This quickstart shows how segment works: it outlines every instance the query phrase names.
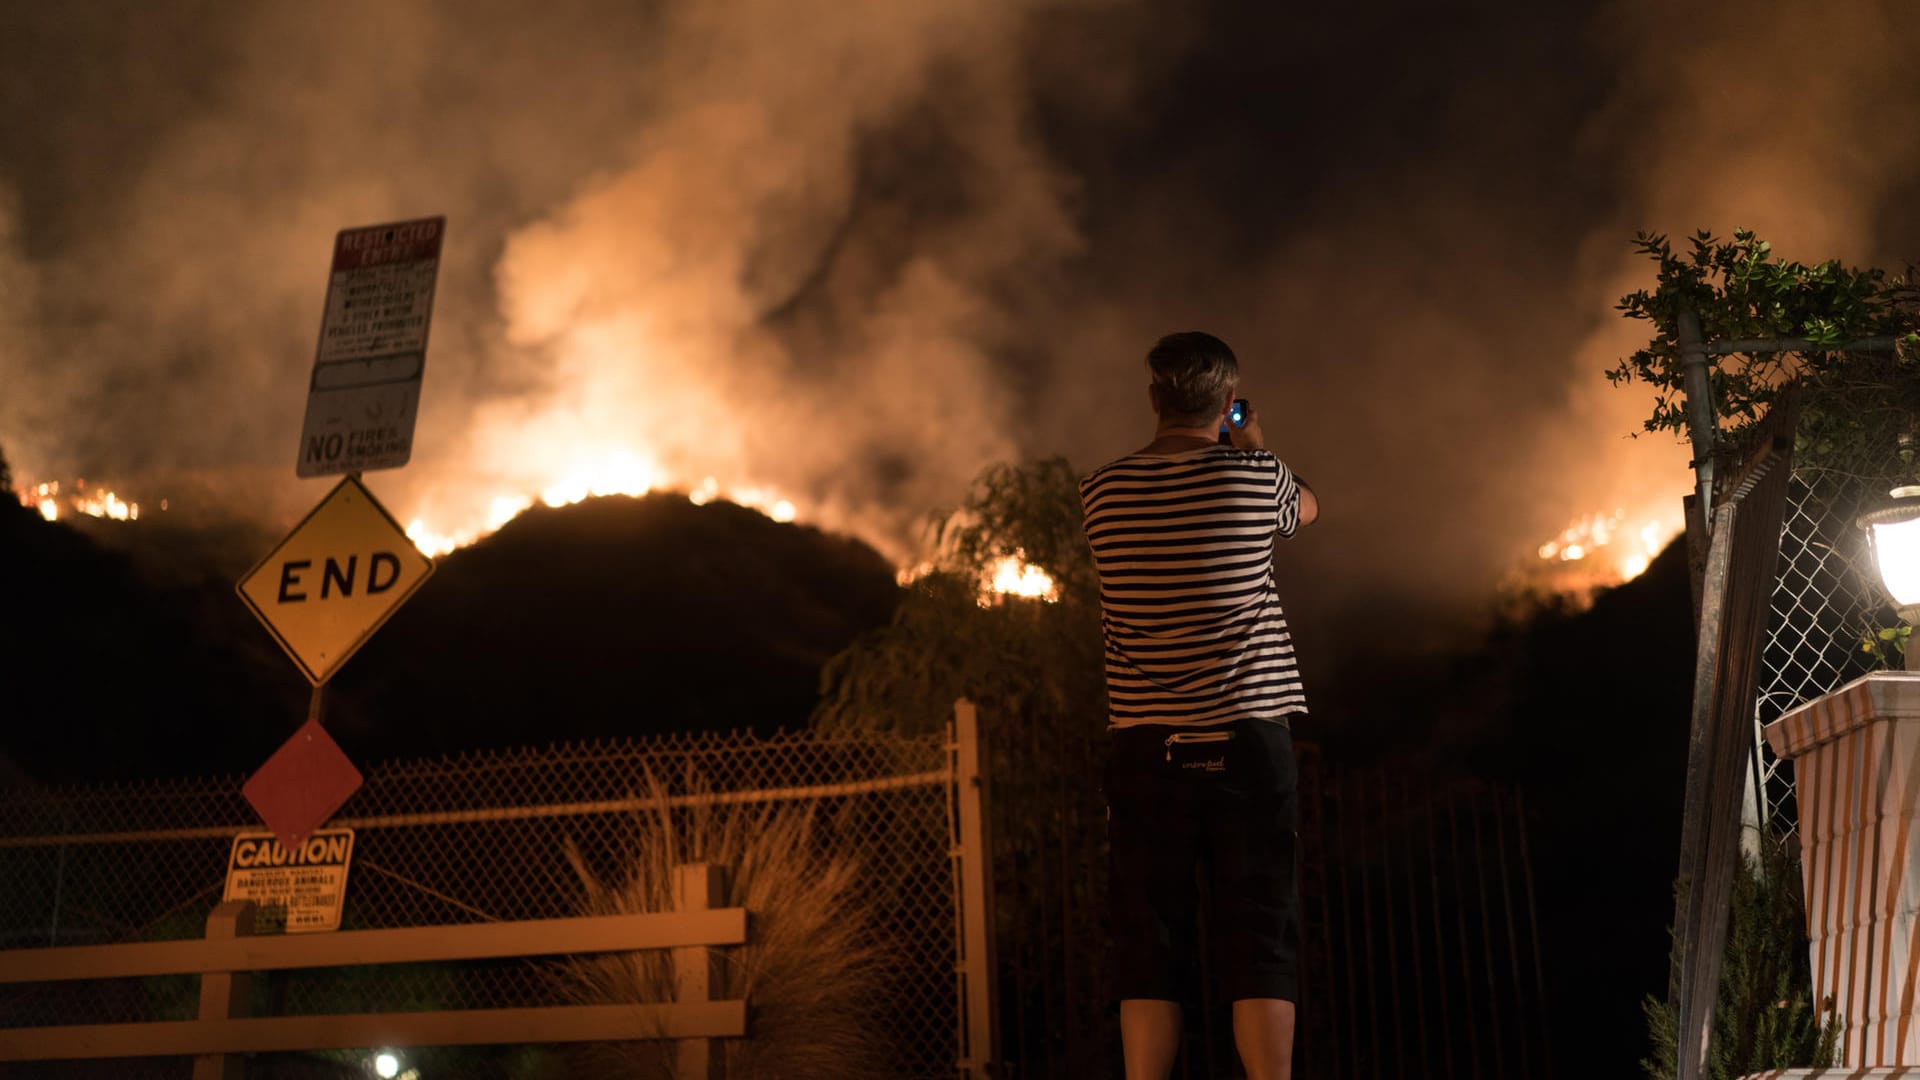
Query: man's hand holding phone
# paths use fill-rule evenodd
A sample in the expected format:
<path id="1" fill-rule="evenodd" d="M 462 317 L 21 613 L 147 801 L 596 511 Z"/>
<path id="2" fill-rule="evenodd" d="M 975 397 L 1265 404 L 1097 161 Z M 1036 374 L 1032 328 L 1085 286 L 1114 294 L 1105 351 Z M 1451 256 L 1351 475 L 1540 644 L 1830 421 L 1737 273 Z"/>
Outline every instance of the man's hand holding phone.
<path id="1" fill-rule="evenodd" d="M 1237 398 L 1232 400 L 1223 416 L 1219 431 L 1220 442 L 1241 449 L 1264 449 L 1264 438 L 1259 426 L 1257 413 L 1246 398 Z"/>

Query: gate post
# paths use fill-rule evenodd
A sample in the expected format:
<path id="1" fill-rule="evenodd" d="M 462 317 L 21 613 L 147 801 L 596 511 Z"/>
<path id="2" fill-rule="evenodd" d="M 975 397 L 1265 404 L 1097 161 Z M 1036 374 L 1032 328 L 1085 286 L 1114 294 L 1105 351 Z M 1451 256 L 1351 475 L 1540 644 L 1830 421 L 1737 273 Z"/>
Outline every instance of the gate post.
<path id="1" fill-rule="evenodd" d="M 713 999 L 722 982 L 721 955 L 718 949 L 706 946 L 671 948 L 677 1003 L 707 1002 Z M 677 865 L 674 869 L 675 912 L 686 913 L 726 906 L 723 868 L 713 863 Z M 725 1074 L 724 1052 L 719 1040 L 710 1038 L 688 1038 L 677 1041 L 675 1074 L 678 1080 L 720 1080 Z"/>
<path id="2" fill-rule="evenodd" d="M 203 1021 L 235 1019 L 248 1015 L 252 975 L 244 973 L 203 973 L 200 977 L 200 997 L 198 1019 Z M 254 923 L 255 905 L 251 900 L 223 901 L 214 907 L 208 917 L 205 937 L 210 941 L 252 935 Z M 193 1080 L 244 1080 L 246 1058 L 239 1054 L 220 1053 L 195 1056 L 192 1074 Z"/>
<path id="3" fill-rule="evenodd" d="M 994 1005 L 995 969 L 993 934 L 989 791 L 983 764 L 985 753 L 975 705 L 965 698 L 956 700 L 954 707 L 954 777 L 958 832 L 955 854 L 959 862 L 960 977 L 961 981 L 960 1042 L 962 1054 L 958 1067 L 969 1080 L 983 1080 L 993 1074 L 997 1060 L 997 1017 Z"/>

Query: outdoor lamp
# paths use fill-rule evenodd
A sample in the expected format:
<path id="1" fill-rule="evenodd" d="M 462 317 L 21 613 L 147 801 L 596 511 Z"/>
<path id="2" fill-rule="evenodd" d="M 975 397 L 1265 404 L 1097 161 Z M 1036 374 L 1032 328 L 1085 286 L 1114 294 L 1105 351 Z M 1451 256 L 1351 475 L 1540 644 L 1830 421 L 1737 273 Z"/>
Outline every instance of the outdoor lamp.
<path id="1" fill-rule="evenodd" d="M 1892 490 L 1889 504 L 1860 516 L 1859 525 L 1865 532 L 1883 586 L 1897 607 L 1900 618 L 1911 627 L 1920 621 L 1920 486 L 1903 486 Z M 1910 637 L 1905 654 L 1907 671 L 1920 670 L 1920 636 Z"/>

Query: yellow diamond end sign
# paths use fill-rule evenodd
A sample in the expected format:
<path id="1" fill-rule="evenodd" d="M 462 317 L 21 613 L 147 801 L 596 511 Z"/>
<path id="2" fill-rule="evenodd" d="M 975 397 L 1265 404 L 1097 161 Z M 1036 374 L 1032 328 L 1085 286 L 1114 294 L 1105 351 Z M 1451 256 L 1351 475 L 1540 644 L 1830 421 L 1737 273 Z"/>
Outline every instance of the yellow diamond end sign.
<path id="1" fill-rule="evenodd" d="M 276 548 L 238 583 L 238 593 L 314 685 L 323 684 L 400 607 L 432 572 L 434 564 L 414 546 L 397 523 L 355 476 L 347 476 Z"/>

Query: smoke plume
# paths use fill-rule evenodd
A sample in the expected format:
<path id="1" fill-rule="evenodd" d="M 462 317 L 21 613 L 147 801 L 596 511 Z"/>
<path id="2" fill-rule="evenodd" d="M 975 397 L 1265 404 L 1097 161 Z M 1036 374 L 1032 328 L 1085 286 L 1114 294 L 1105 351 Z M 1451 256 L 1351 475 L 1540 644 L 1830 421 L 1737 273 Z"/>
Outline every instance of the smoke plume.
<path id="1" fill-rule="evenodd" d="M 398 515 L 452 533 L 552 487 L 611 472 L 793 504 L 802 519 L 860 535 L 907 559 L 916 522 L 990 462 L 1062 452 L 1086 469 L 1150 437 L 1140 358 L 1162 332 L 1207 327 L 1234 344 L 1271 443 L 1321 491 L 1326 519 L 1290 547 L 1285 591 L 1304 638 L 1392 617 L 1424 626 L 1482 601 L 1499 575 L 1579 513 L 1678 514 L 1686 450 L 1665 436 L 1628 440 L 1650 403 L 1601 375 L 1645 336 L 1611 307 L 1651 273 L 1627 253 L 1633 231 L 1757 228 L 1787 257 L 1904 264 L 1920 231 L 1913 211 L 1912 18 L 1901 5 L 1520 5 L 1505 11 L 1278 10 L 1274 5 L 1035 0 L 600 3 L 202 4 L 15 5 L 0 36 L 0 442 L 23 477 L 99 476 L 217 493 L 247 514 L 285 525 L 323 490 L 291 474 L 331 235 L 347 226 L 443 212 L 449 223 L 413 465 L 370 479 Z"/>

